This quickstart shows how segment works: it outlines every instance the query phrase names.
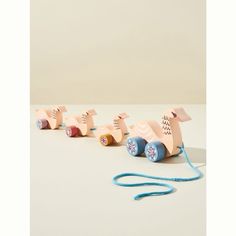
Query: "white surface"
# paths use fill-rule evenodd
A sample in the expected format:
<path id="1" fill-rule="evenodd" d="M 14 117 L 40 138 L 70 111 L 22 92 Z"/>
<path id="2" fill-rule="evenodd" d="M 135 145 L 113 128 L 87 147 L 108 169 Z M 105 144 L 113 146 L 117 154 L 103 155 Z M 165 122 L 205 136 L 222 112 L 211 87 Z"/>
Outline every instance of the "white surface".
<path id="1" fill-rule="evenodd" d="M 158 197 L 149 197 L 136 202 L 132 198 L 133 194 L 156 189 L 155 187 L 125 188 L 116 186 L 111 183 L 112 176 L 121 172 L 140 172 L 148 174 L 168 176 L 191 176 L 192 173 L 181 157 L 172 158 L 160 163 L 152 163 L 145 158 L 134 158 L 129 156 L 124 146 L 106 147 L 101 146 L 95 138 L 68 138 L 63 130 L 38 130 L 35 126 L 35 117 L 32 112 L 31 121 L 31 236 L 118 236 L 122 235 L 127 236 L 155 235 L 168 236 L 176 235 L 187 236 L 205 236 L 205 177 L 193 182 L 173 183 L 177 191 L 169 195 Z M 192 121 L 181 124 L 184 142 L 187 150 L 193 162 L 200 167 L 201 171 L 205 173 L 206 154 L 205 149 L 205 105 L 183 105 L 192 118 Z M 160 120 L 162 112 L 174 105 L 116 105 L 110 106 L 106 105 L 86 106 L 67 106 L 69 113 L 79 113 L 87 108 L 96 108 L 98 115 L 94 118 L 97 125 L 110 122 L 114 113 L 125 111 L 131 116 L 126 123 L 131 124 L 141 119 L 153 119 Z M 37 107 L 32 105 L 32 111 Z"/>

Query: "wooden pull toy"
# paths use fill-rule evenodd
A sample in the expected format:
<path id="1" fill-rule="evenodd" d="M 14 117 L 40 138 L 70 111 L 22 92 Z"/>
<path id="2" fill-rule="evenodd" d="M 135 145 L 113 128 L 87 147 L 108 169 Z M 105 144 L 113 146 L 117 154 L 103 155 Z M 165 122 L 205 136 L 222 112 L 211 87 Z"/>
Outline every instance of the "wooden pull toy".
<path id="1" fill-rule="evenodd" d="M 92 130 L 96 129 L 94 127 L 93 116 L 97 114 L 95 110 L 93 109 L 89 110 L 88 110 L 80 115 L 67 117 L 65 119 L 65 124 L 66 128 L 65 130 L 68 137 L 84 136 L 88 136 L 92 134 Z"/>
<path id="2" fill-rule="evenodd" d="M 124 140 L 125 135 L 129 134 L 128 133 L 128 130 L 124 120 L 124 119 L 129 117 L 128 116 L 126 113 L 120 113 L 120 114 L 114 117 L 113 120 L 113 124 L 110 124 L 98 127 L 95 133 L 96 138 L 97 138 L 102 145 L 107 146 L 108 146 L 115 143 L 117 144 L 120 143 Z"/>
<path id="3" fill-rule="evenodd" d="M 190 177 L 175 177 L 155 176 L 142 173 L 133 172 L 121 173 L 114 176 L 112 180 L 113 184 L 124 187 L 129 187 L 152 186 L 161 187 L 165 188 L 157 191 L 139 193 L 134 196 L 134 200 L 139 200 L 145 197 L 154 196 L 162 196 L 174 192 L 175 188 L 171 184 L 164 182 L 157 182 L 156 180 L 161 180 L 179 182 L 183 182 L 192 181 L 200 179 L 203 175 L 199 169 L 193 165 L 183 145 L 179 122 L 187 121 L 191 119 L 184 110 L 183 108 L 176 108 L 166 112 L 162 119 L 161 125 L 155 121 L 141 121 L 131 127 L 130 134 L 131 137 L 127 140 L 127 151 L 133 156 L 137 156 L 145 153 L 146 156 L 150 161 L 155 162 L 159 161 L 166 157 L 177 155 L 182 153 L 182 155 L 188 165 L 194 173 L 194 175 Z M 148 182 L 141 182 L 130 183 L 118 181 L 122 178 L 126 178 L 128 177 L 136 177 L 147 178 Z M 156 181 L 150 182 L 150 178 Z"/>
<path id="4" fill-rule="evenodd" d="M 141 121 L 134 125 L 130 127 L 130 137 L 127 141 L 127 149 L 129 153 L 133 156 L 138 156 L 144 153 L 149 160 L 155 162 L 159 161 L 166 157 L 180 154 L 180 150 L 181 149 L 177 148 L 183 146 L 182 138 L 179 123 L 180 122 L 191 120 L 190 116 L 185 112 L 183 108 L 174 108 L 174 109 L 167 111 L 162 118 L 161 124 L 153 120 L 149 121 Z"/>
<path id="5" fill-rule="evenodd" d="M 157 162 L 167 157 L 182 154 L 186 162 L 196 175 L 190 177 L 174 177 L 154 176 L 141 173 L 135 173 L 129 172 L 119 174 L 113 177 L 112 182 L 116 185 L 124 187 L 157 186 L 161 186 L 167 189 L 157 191 L 141 193 L 134 196 L 135 200 L 150 196 L 157 196 L 172 193 L 175 188 L 170 184 L 159 182 L 148 182 L 134 183 L 120 182 L 119 179 L 126 177 L 139 177 L 157 180 L 162 180 L 180 182 L 193 181 L 201 178 L 203 175 L 200 170 L 192 164 L 183 145 L 182 137 L 179 122 L 187 121 L 191 119 L 190 117 L 183 108 L 174 108 L 164 113 L 161 124 L 153 120 L 147 121 L 141 121 L 130 127 L 129 133 L 124 120 L 129 116 L 125 113 L 121 113 L 113 118 L 113 124 L 101 126 L 96 129 L 94 126 L 93 117 L 96 113 L 95 109 L 88 110 L 80 115 L 65 117 L 66 134 L 70 137 L 81 136 L 88 136 L 94 132 L 96 137 L 102 145 L 107 146 L 121 143 L 127 135 L 130 135 L 126 143 L 127 151 L 133 156 L 139 156 L 143 154 L 152 162 Z M 50 109 L 40 109 L 36 110 L 37 121 L 36 124 L 39 129 L 57 129 L 63 123 L 63 112 L 67 112 L 65 106 L 55 106 Z"/>
<path id="6" fill-rule="evenodd" d="M 63 119 L 63 115 L 62 113 L 67 111 L 65 107 L 66 106 L 55 106 L 50 109 L 37 109 L 36 112 L 37 121 L 36 124 L 39 129 L 55 129 L 59 128 L 60 125 L 62 125 Z"/>

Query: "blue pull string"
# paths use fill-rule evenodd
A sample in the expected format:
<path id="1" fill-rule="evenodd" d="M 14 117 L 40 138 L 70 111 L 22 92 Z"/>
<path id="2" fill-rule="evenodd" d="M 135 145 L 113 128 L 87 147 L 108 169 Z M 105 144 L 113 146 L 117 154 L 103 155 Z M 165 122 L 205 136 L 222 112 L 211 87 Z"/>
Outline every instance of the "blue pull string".
<path id="1" fill-rule="evenodd" d="M 184 147 L 177 147 L 180 149 L 180 153 L 183 153 L 184 158 L 187 163 L 195 173 L 195 176 L 191 177 L 169 177 L 153 176 L 144 174 L 136 173 L 124 173 L 114 176 L 112 180 L 113 184 L 124 187 L 129 187 L 150 186 L 159 186 L 167 188 L 166 190 L 161 191 L 151 192 L 141 193 L 134 196 L 134 200 L 138 200 L 144 197 L 153 196 L 158 196 L 167 194 L 171 193 L 175 190 L 174 189 L 173 185 L 165 183 L 159 182 L 151 182 L 131 183 L 122 183 L 117 181 L 121 178 L 133 176 L 131 177 L 141 177 L 158 180 L 162 180 L 180 182 L 193 181 L 201 178 L 203 175 L 199 169 L 193 165 Z"/>
<path id="2" fill-rule="evenodd" d="M 65 123 L 62 123 L 62 124 L 58 126 L 64 128 L 66 127 Z"/>

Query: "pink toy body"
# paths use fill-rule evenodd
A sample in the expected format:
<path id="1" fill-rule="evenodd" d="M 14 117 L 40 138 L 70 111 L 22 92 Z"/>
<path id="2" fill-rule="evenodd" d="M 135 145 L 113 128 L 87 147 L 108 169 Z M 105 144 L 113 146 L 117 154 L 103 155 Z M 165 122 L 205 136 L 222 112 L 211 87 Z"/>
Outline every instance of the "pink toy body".
<path id="1" fill-rule="evenodd" d="M 84 112 L 80 115 L 74 116 L 70 116 L 65 118 L 66 132 L 66 133 L 69 137 L 82 136 L 91 136 L 93 135 L 92 130 L 94 129 L 94 125 L 93 116 L 97 114 L 95 110 L 93 109 L 92 109 L 85 112 Z"/>
<path id="2" fill-rule="evenodd" d="M 65 106 L 55 106 L 50 109 L 40 109 L 36 110 L 37 123 L 37 127 L 40 129 L 57 129 L 62 124 L 63 120 L 63 112 L 64 112 L 68 111 L 66 110 Z"/>
<path id="3" fill-rule="evenodd" d="M 128 133 L 128 130 L 126 125 L 124 121 L 124 119 L 128 117 L 129 116 L 125 113 L 122 113 L 114 117 L 113 122 L 113 124 L 110 124 L 98 127 L 95 133 L 96 138 L 99 140 L 102 145 L 107 146 L 114 143 L 121 143 L 124 139 L 125 135 L 129 134 Z"/>
<path id="4" fill-rule="evenodd" d="M 131 155 L 137 155 L 141 154 L 145 150 L 146 156 L 151 155 L 155 160 L 150 159 L 153 161 L 157 161 L 163 158 L 163 157 L 167 157 L 175 155 L 179 153 L 179 149 L 178 147 L 183 145 L 182 137 L 179 122 L 187 121 L 191 119 L 184 110 L 183 108 L 176 108 L 166 112 L 163 116 L 161 124 L 153 120 L 149 121 L 141 121 L 134 125 L 130 127 L 130 138 L 127 144 L 127 148 Z M 155 159 L 155 155 L 158 156 L 158 154 L 164 156 L 159 159 Z M 154 143 L 154 145 L 145 145 L 148 143 Z M 158 146 L 162 146 L 158 150 Z M 138 149 L 143 150 L 141 151 L 137 151 Z M 135 136 L 136 140 L 133 139 Z"/>

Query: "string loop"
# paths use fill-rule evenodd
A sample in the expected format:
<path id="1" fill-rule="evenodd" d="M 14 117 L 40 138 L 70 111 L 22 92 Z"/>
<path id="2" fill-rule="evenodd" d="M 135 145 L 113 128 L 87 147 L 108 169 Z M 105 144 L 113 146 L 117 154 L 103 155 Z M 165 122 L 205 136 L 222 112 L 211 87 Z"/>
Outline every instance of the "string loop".
<path id="1" fill-rule="evenodd" d="M 173 193 L 174 189 L 173 185 L 161 182 L 150 182 L 130 183 L 124 183 L 117 181 L 120 179 L 126 177 L 140 177 L 157 180 L 161 180 L 178 182 L 182 182 L 193 181 L 201 178 L 203 175 L 199 169 L 193 165 L 188 155 L 183 146 L 181 147 L 177 147 L 180 149 L 180 153 L 182 153 L 185 160 L 195 174 L 193 177 L 168 177 L 154 176 L 138 173 L 122 173 L 115 176 L 114 176 L 112 180 L 113 184 L 124 187 L 130 187 L 151 186 L 159 186 L 164 187 L 167 189 L 166 190 L 151 192 L 141 193 L 134 196 L 134 200 L 138 200 L 145 197 L 152 196 L 158 196 Z"/>

